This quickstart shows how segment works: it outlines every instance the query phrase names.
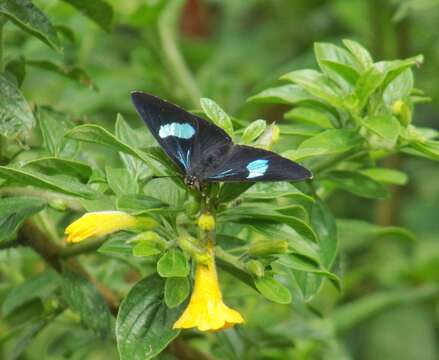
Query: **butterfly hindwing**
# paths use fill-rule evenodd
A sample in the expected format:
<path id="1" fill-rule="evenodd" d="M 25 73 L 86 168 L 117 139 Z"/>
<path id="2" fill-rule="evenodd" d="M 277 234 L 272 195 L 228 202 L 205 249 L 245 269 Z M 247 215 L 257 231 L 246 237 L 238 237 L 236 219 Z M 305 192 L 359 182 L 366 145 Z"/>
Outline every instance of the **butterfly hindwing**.
<path id="1" fill-rule="evenodd" d="M 273 152 L 262 149 L 246 146 L 234 145 L 219 167 L 208 173 L 204 174 L 204 181 L 213 182 L 219 181 L 232 182 L 275 181 L 301 181 L 312 177 L 311 172 L 300 165 Z"/>
<path id="2" fill-rule="evenodd" d="M 225 132 L 221 129 L 203 119 L 192 114 L 177 106 L 159 98 L 142 92 L 133 92 L 131 96 L 137 111 L 148 127 L 155 138 L 168 155 L 178 166 L 184 173 L 188 173 L 192 167 L 199 165 L 203 160 L 203 155 L 213 150 L 216 146 L 221 147 L 231 146 L 231 140 Z"/>

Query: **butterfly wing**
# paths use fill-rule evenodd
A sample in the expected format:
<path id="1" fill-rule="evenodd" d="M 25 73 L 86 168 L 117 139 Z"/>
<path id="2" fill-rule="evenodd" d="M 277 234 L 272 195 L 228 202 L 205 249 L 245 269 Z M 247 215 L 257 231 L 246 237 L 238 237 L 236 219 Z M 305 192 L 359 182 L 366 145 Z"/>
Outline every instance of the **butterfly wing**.
<path id="1" fill-rule="evenodd" d="M 194 115 L 175 105 L 150 94 L 135 91 L 131 95 L 132 99 L 137 111 L 146 124 L 153 135 L 160 145 L 168 155 L 177 165 L 184 174 L 190 172 L 192 168 L 202 161 L 203 155 L 208 149 L 225 148 L 232 146 L 231 139 L 223 130 L 201 118 Z"/>
<path id="2" fill-rule="evenodd" d="M 227 182 L 244 182 L 267 181 L 300 181 L 312 178 L 312 173 L 308 170 L 300 165 L 273 152 L 262 149 L 246 146 L 236 145 L 235 144 L 219 167 L 208 173 L 204 174 L 203 181 L 212 182 L 222 181 Z"/>

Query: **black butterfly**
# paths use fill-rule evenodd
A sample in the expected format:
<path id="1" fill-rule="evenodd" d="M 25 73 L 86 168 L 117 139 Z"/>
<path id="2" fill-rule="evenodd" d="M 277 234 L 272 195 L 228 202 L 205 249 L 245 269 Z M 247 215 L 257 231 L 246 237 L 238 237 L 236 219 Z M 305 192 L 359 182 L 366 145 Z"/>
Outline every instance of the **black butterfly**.
<path id="1" fill-rule="evenodd" d="M 299 181 L 311 178 L 312 174 L 309 170 L 273 152 L 253 147 L 233 144 L 232 140 L 225 131 L 204 119 L 194 115 L 175 105 L 159 98 L 145 93 L 136 91 L 131 94 L 133 102 L 137 111 L 146 124 L 157 141 L 179 168 L 185 176 L 185 182 L 188 186 L 198 189 L 204 182 L 244 182 L 267 181 Z"/>

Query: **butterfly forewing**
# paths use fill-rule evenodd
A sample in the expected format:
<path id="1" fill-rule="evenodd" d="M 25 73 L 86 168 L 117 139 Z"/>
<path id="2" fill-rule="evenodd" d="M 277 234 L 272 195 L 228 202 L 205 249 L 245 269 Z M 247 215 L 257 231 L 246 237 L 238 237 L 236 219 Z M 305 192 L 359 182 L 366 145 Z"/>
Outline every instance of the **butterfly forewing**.
<path id="1" fill-rule="evenodd" d="M 173 104 L 154 96 L 141 92 L 133 92 L 131 96 L 137 111 L 148 127 L 155 138 L 168 155 L 178 166 L 185 173 L 191 172 L 193 167 L 199 167 L 203 162 L 203 154 L 207 154 L 215 149 L 231 146 L 231 139 L 223 130 Z"/>

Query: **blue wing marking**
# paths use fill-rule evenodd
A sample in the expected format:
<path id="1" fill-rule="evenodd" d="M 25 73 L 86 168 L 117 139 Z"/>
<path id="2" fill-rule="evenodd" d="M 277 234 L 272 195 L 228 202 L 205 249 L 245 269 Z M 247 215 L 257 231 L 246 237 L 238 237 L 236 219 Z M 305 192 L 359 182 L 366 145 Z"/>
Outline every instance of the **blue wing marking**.
<path id="1" fill-rule="evenodd" d="M 183 139 L 190 139 L 195 134 L 195 130 L 193 126 L 191 124 L 187 123 L 179 123 L 175 122 L 169 124 L 161 125 L 159 131 L 159 135 L 161 139 L 166 138 L 170 136 L 174 136 Z"/>
<path id="2" fill-rule="evenodd" d="M 234 174 L 233 171 L 233 169 L 229 169 L 224 171 L 223 171 L 220 173 L 216 175 L 210 177 L 210 179 L 216 179 L 232 175 Z"/>
<path id="3" fill-rule="evenodd" d="M 246 167 L 249 172 L 247 179 L 255 178 L 256 177 L 263 176 L 267 170 L 268 168 L 268 163 L 269 161 L 264 159 L 261 159 L 250 162 Z"/>
<path id="4" fill-rule="evenodd" d="M 188 150 L 185 157 L 183 154 L 183 153 L 180 148 L 177 152 L 177 155 L 178 159 L 184 167 L 186 169 L 188 169 L 190 158 L 191 149 Z"/>

